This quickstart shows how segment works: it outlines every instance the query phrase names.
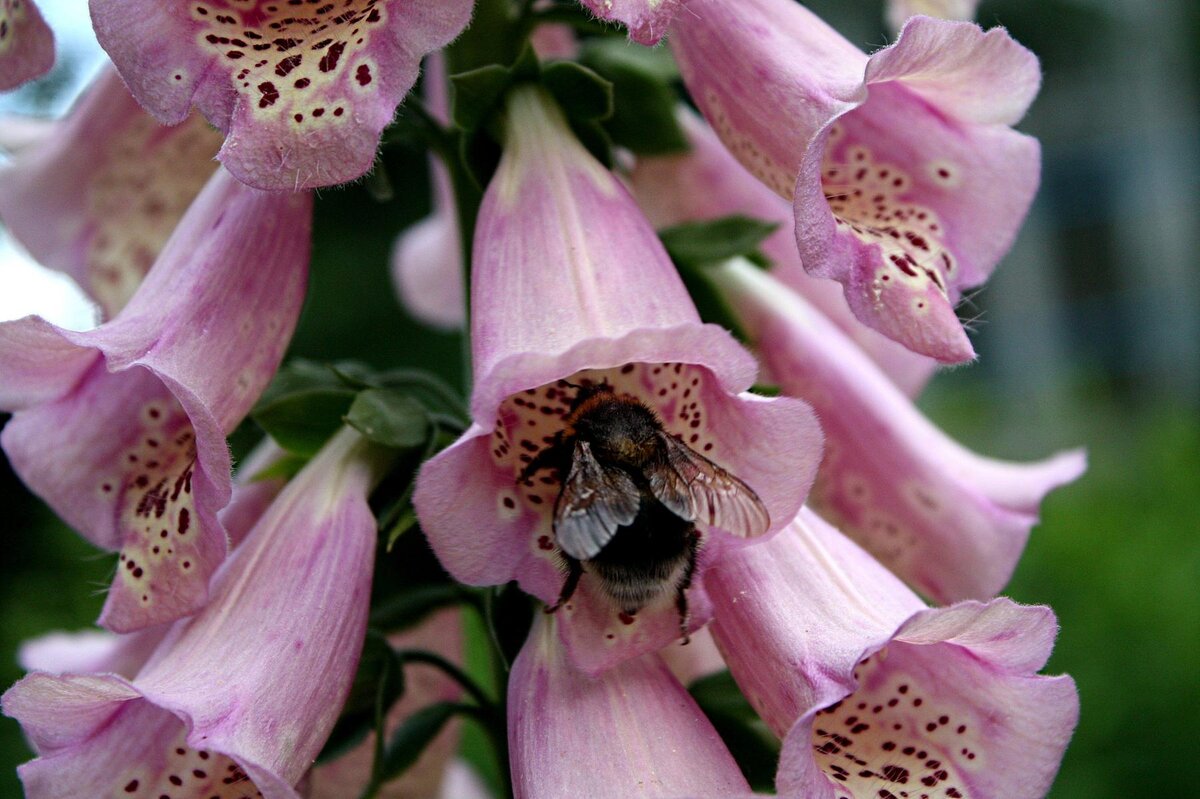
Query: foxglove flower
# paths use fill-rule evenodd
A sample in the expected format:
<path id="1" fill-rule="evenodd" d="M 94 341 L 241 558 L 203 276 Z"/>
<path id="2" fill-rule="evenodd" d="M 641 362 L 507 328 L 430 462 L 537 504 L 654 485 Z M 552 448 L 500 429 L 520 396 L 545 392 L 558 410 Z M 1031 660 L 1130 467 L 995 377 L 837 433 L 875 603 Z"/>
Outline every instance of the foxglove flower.
<path id="1" fill-rule="evenodd" d="M 1007 583 L 1037 518 L 1040 501 L 1049 490 L 1078 478 L 1085 468 L 1084 453 L 1072 450 L 1035 464 L 1016 464 L 983 458 L 958 445 L 934 425 L 836 327 L 800 297 L 747 262 L 731 261 L 712 272 L 756 343 L 766 368 L 786 394 L 806 399 L 816 409 L 826 436 L 826 449 L 811 503 L 905 580 L 938 602 L 994 596 Z"/>
<path id="2" fill-rule="evenodd" d="M 742 690 L 767 724 L 784 740 L 776 786 L 781 795 L 818 799 L 914 796 L 979 797 L 1034 799 L 1047 792 L 1078 717 L 1078 698 L 1071 678 L 1038 676 L 1053 646 L 1057 626 L 1049 608 L 1019 606 L 1005 598 L 930 609 L 881 565 L 806 509 L 790 527 L 762 546 L 737 551 L 715 566 L 710 574 L 710 591 L 718 612 L 712 632 Z"/>
<path id="3" fill-rule="evenodd" d="M 431 153 L 429 160 L 433 199 L 432 213 L 400 234 L 393 247 L 391 261 L 392 277 L 402 304 L 414 317 L 433 327 L 449 330 L 462 328 L 465 322 L 462 272 L 463 268 L 459 225 L 450 176 L 446 166 L 436 154 Z M 434 118 L 445 125 L 449 119 L 449 90 L 444 59 L 440 52 L 428 56 L 424 84 L 427 109 Z"/>
<path id="4" fill-rule="evenodd" d="M 525 87 L 511 95 L 506 124 L 506 149 L 483 200 L 475 237 L 472 282 L 473 426 L 454 444 L 424 465 L 413 498 L 422 527 L 443 564 L 458 581 L 479 586 L 514 581 L 549 605 L 561 595 L 565 576 L 551 518 L 562 484 L 545 471 L 522 478 L 523 469 L 559 435 L 579 385 L 608 383 L 616 392 L 630 394 L 656 412 L 667 432 L 746 483 L 759 497 L 770 516 L 772 532 L 793 515 L 805 496 L 820 455 L 820 433 L 808 407 L 795 400 L 770 400 L 745 393 L 754 379 L 756 364 L 725 330 L 700 323 L 694 306 L 656 235 L 620 183 L 575 140 L 557 108 L 537 88 Z M 679 636 L 679 616 L 669 596 L 631 616 L 619 612 L 586 572 L 573 599 L 558 610 L 561 631 L 575 665 L 594 672 L 669 642 Z M 687 594 L 694 628 L 709 616 L 702 585 L 703 566 L 734 540 L 701 527 L 704 543 L 696 578 Z"/>
<path id="5" fill-rule="evenodd" d="M 24 152 L 10 164 L 0 168 L 0 220 L 42 265 L 68 273 L 102 309 L 105 318 L 112 318 L 132 296 L 185 211 L 217 167 L 213 160 L 221 138 L 196 114 L 173 128 L 163 128 L 136 104 L 113 69 L 106 67 L 73 111 L 45 142 Z"/>
<path id="6" fill-rule="evenodd" d="M 33 0 L 0 0 L 0 91 L 11 89 L 48 72 L 53 65 L 55 56 L 55 45 L 53 33 L 42 17 Z"/>
<path id="7" fill-rule="evenodd" d="M 470 17 L 472 0 L 354 0 L 348 3 L 305 4 L 302 15 L 291 2 L 206 0 L 193 4 L 165 6 L 153 1 L 91 0 L 92 17 L 97 36 L 137 100 L 165 125 L 181 123 L 193 105 L 227 136 L 218 158 L 237 179 L 264 189 L 307 189 L 358 179 L 372 166 L 380 134 L 416 80 L 421 56 L 445 45 L 461 31 Z"/>
<path id="8" fill-rule="evenodd" d="M 772 262 L 773 274 L 804 296 L 870 355 L 898 386 L 911 395 L 919 394 L 936 367 L 936 360 L 914 353 L 859 322 L 850 311 L 839 285 L 832 281 L 811 277 L 803 270 L 796 247 L 790 205 L 748 173 L 722 145 L 710 128 L 688 110 L 677 115 L 691 147 L 685 154 L 639 159 L 628 177 L 636 198 L 654 226 L 661 227 L 740 214 L 781 225 L 760 245 L 763 252 Z"/>
<path id="9" fill-rule="evenodd" d="M 18 769 L 29 799 L 107 796 L 163 797 L 260 794 L 268 799 L 297 799 L 294 789 L 327 739 L 351 683 L 364 639 L 375 543 L 375 522 L 366 500 L 381 465 L 356 432 L 344 429 L 295 477 L 215 577 L 212 601 L 194 617 L 176 623 L 147 663 L 132 680 L 116 675 L 34 673 L 3 695 L 3 710 L 20 721 L 39 757 Z"/>
<path id="10" fill-rule="evenodd" d="M 208 581 L 226 554 L 226 535 L 215 514 L 230 501 L 230 462 L 225 437 L 240 422 L 276 370 L 295 325 L 305 292 L 312 202 L 309 195 L 269 193 L 247 188 L 219 169 L 190 208 L 135 295 L 113 321 L 81 333 L 59 329 L 36 317 L 0 324 L 0 407 L 15 412 L 0 439 L 15 469 L 27 485 L 96 546 L 121 552 L 119 566 L 101 617 L 101 625 L 120 633 L 168 621 L 198 610 L 206 601 Z"/>
<path id="11" fill-rule="evenodd" d="M 921 15 L 945 19 L 968 21 L 974 19 L 978 0 L 888 0 L 886 10 L 887 22 L 893 31 L 899 31 L 910 17 Z"/>
<path id="12" fill-rule="evenodd" d="M 630 39 L 643 45 L 652 46 L 658 43 L 666 33 L 671 21 L 689 0 L 581 0 L 582 4 L 600 19 L 619 22 L 628 28 Z"/>
<path id="13" fill-rule="evenodd" d="M 445 776 L 458 742 L 458 725 L 450 722 L 422 752 L 416 762 L 397 779 L 384 784 L 375 795 L 381 799 L 423 799 L 436 796 Z M 309 784 L 308 799 L 338 799 L 361 796 L 371 777 L 375 739 L 374 733 L 369 733 L 363 741 L 348 752 L 314 767 Z M 417 662 L 405 665 L 404 693 L 388 712 L 387 729 L 392 731 L 415 712 L 433 703 L 458 700 L 462 693 L 461 687 L 440 670 Z M 389 637 L 389 644 L 396 650 L 413 649 L 432 652 L 451 661 L 461 661 L 463 647 L 460 614 L 457 609 L 447 609 L 431 616 L 414 629 Z"/>
<path id="14" fill-rule="evenodd" d="M 910 20 L 896 43 L 867 57 L 804 7 L 790 0 L 743 0 L 737 3 L 695 2 L 677 20 L 670 40 L 690 93 L 731 152 L 766 185 L 794 203 L 795 231 L 802 262 L 810 274 L 842 282 L 850 308 L 860 320 L 913 350 L 949 363 L 967 361 L 975 353 L 953 309 L 964 290 L 981 284 L 1012 243 L 1038 184 L 1040 153 L 1036 140 L 1011 130 L 1037 93 L 1041 75 L 1035 56 L 998 28 L 985 33 L 975 25 L 920 17 Z"/>
<path id="15" fill-rule="evenodd" d="M 595 678 L 577 670 L 569 661 L 553 629 L 555 620 L 541 616 L 513 665 L 508 688 L 508 717 L 510 761 L 516 799 L 558 799 L 571 796 L 619 799 L 630 797 L 693 797 L 697 799 L 726 799 L 751 792 L 738 766 L 699 707 L 658 657 L 652 653 L 626 662 Z"/>

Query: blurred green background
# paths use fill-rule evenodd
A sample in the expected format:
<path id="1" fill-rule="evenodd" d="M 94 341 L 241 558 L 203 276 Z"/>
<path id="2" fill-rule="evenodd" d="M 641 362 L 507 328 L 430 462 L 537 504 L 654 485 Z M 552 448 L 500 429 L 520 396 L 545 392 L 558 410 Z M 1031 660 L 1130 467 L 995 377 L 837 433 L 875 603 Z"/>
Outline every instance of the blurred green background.
<path id="1" fill-rule="evenodd" d="M 920 402 L 930 415 L 969 447 L 993 456 L 1027 460 L 1082 443 L 1088 447 L 1091 467 L 1082 481 L 1051 494 L 1009 592 L 1020 601 L 1053 605 L 1063 630 L 1047 671 L 1071 673 L 1079 685 L 1083 715 L 1052 794 L 1056 799 L 1192 795 L 1196 778 L 1185 768 L 1196 740 L 1194 710 L 1200 703 L 1200 272 L 1195 268 L 1200 140 L 1197 134 L 1200 5 L 1191 0 L 997 0 L 980 5 L 984 25 L 1002 24 L 1043 59 L 1043 92 L 1020 128 L 1039 137 L 1044 147 L 1043 188 L 1017 245 L 985 289 L 974 296 L 979 363 L 939 375 Z M 461 384 L 460 338 L 422 333 L 422 348 L 412 346 L 416 327 L 396 304 L 386 269 L 393 235 L 427 210 L 424 159 L 400 148 L 387 154 L 396 197 L 386 203 L 371 201 L 360 187 L 321 192 L 310 296 L 292 352 L 314 358 L 357 357 L 379 365 L 412 365 L 432 369 Z M 86 628 L 97 617 L 112 566 L 29 495 L 0 460 L 0 505 L 6 513 L 6 555 L 0 565 L 0 685 L 20 678 L 14 655 L 21 640 L 52 630 Z M 95 61 L 68 48 L 55 74 L 4 99 L 0 107 L 58 109 Z M 886 41 L 879 4 L 822 0 L 808 4 L 858 44 L 869 49 Z M 21 796 L 14 767 L 29 756 L 16 723 L 0 718 L 0 797 Z M 73 14 L 85 14 L 82 3 L 62 2 Z"/>

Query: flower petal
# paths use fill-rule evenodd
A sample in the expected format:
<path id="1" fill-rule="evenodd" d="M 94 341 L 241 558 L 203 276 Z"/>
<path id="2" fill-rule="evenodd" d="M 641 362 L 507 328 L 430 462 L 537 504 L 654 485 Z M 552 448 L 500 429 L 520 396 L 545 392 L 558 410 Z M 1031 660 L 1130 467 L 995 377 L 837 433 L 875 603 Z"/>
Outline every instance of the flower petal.
<path id="1" fill-rule="evenodd" d="M 971 359 L 974 352 L 953 310 L 964 290 L 982 283 L 1011 244 L 1037 188 L 1040 156 L 1037 142 L 1007 128 L 1023 114 L 1039 84 L 1037 59 L 999 28 L 985 33 L 975 25 L 919 17 L 911 20 L 897 42 L 867 58 L 805 8 L 787 0 L 745 0 L 734 9 L 719 3 L 697 4 L 677 21 L 671 42 L 690 92 L 732 153 L 773 190 L 794 202 L 797 244 L 808 273 L 842 282 L 850 308 L 860 320 L 913 350 L 949 363 Z"/>
<path id="2" fill-rule="evenodd" d="M 688 0 L 581 0 L 582 4 L 600 19 L 620 22 L 628 28 L 630 39 L 642 45 L 652 46 L 658 43 L 665 34 L 672 20 Z"/>
<path id="3" fill-rule="evenodd" d="M 0 0 L 0 91 L 12 89 L 49 71 L 54 64 L 55 54 L 55 43 L 53 33 L 42 17 L 33 0 Z"/>
<path id="4" fill-rule="evenodd" d="M 18 661 L 24 670 L 57 673 L 112 673 L 131 679 L 151 655 L 169 629 L 169 625 L 161 625 L 126 635 L 118 635 L 106 631 L 88 630 L 72 633 L 51 633 L 23 643 L 18 654 Z"/>
<path id="5" fill-rule="evenodd" d="M 585 796 L 604 798 L 693 796 L 726 799 L 749 791 L 747 784 L 732 756 L 695 702 L 656 655 L 628 661 L 598 679 L 576 671 L 564 655 L 550 619 L 540 617 L 512 668 L 508 691 L 510 761 L 515 795 L 527 799 Z"/>
<path id="6" fill-rule="evenodd" d="M 48 139 L 23 153 L 0 172 L 0 219 L 42 265 L 68 273 L 103 309 L 105 318 L 112 318 L 131 297 L 185 211 L 218 165 L 213 161 L 221 138 L 196 114 L 174 128 L 163 128 L 136 104 L 113 69 L 105 68 L 67 119 L 56 126 Z"/>
<path id="7" fill-rule="evenodd" d="M 1081 451 L 1062 453 L 1038 464 L 1014 464 L 985 459 L 963 448 L 938 429 L 832 324 L 799 297 L 750 264 L 730 263 L 713 272 L 758 345 L 765 364 L 786 393 L 804 398 L 816 408 L 828 442 L 811 503 L 919 591 L 940 602 L 989 597 L 1001 590 L 1011 575 L 1038 514 L 1039 502 L 1048 491 L 1080 476 L 1086 465 Z"/>
<path id="8" fill-rule="evenodd" d="M 762 251 L 772 262 L 773 273 L 816 306 L 860 346 L 910 396 L 920 392 L 938 364 L 932 359 L 915 353 L 859 322 L 850 311 L 840 286 L 833 281 L 811 277 L 802 268 L 793 233 L 793 213 L 789 204 L 753 177 L 730 155 L 710 128 L 693 113 L 683 110 L 678 116 L 691 146 L 687 154 L 640 159 L 628 177 L 639 203 L 655 227 L 741 214 L 779 224 L 780 228 L 762 242 Z"/>
<path id="9" fill-rule="evenodd" d="M 230 500 L 229 458 L 225 437 L 241 420 L 273 374 L 293 330 L 303 298 L 309 245 L 310 196 L 271 194 L 249 189 L 219 170 L 193 205 L 132 300 L 114 321 L 84 333 L 61 330 L 33 317 L 0 325 L 0 399 L 15 412 L 0 439 L 20 477 L 74 527 L 99 547 L 122 551 L 121 564 L 101 620 L 113 631 L 126 632 L 193 613 L 205 601 L 208 580 L 225 555 L 227 540 L 215 513 Z"/>
<path id="10" fill-rule="evenodd" d="M 293 4 L 264 1 L 242 3 L 211 0 L 168 8 L 158 3 L 91 0 L 92 16 L 97 35 L 138 101 L 165 124 L 180 122 L 193 104 L 228 136 L 218 158 L 239 180 L 264 189 L 304 189 L 336 184 L 360 177 L 371 167 L 381 132 L 416 79 L 421 56 L 451 41 L 470 19 L 471 0 L 360 0 L 309 8 L 298 17 Z"/>

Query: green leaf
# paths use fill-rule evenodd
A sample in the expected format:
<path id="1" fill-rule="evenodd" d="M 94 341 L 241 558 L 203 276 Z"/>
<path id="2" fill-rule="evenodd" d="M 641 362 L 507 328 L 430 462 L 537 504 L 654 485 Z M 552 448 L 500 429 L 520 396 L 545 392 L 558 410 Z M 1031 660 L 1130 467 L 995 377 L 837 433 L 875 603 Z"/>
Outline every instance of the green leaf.
<path id="1" fill-rule="evenodd" d="M 429 416 L 422 404 L 406 394 L 392 389 L 372 389 L 361 390 L 354 399 L 345 418 L 346 422 L 355 428 L 368 439 L 381 445 L 398 449 L 412 449 L 427 442 L 430 430 Z"/>
<path id="2" fill-rule="evenodd" d="M 668 47 L 648 47 L 632 45 L 625 38 L 607 37 L 596 37 L 585 40 L 582 61 L 604 76 L 610 68 L 618 65 L 630 69 L 636 70 L 662 83 L 671 83 L 680 79 L 680 73 Z"/>
<path id="3" fill-rule="evenodd" d="M 483 126 L 489 117 L 498 109 L 504 94 L 511 84 L 512 76 L 510 69 L 498 64 L 491 64 L 486 66 L 450 77 L 451 91 L 451 119 L 456 126 L 466 131 L 473 131 Z"/>
<path id="4" fill-rule="evenodd" d="M 403 591 L 389 598 L 371 611 L 370 626 L 390 633 L 400 631 L 413 626 L 437 609 L 465 601 L 469 596 L 464 588 L 454 583 L 438 583 L 408 587 Z"/>
<path id="5" fill-rule="evenodd" d="M 443 728 L 447 721 L 460 711 L 461 706 L 454 702 L 440 702 L 420 709 L 407 718 L 396 730 L 388 742 L 379 779 L 381 783 L 386 782 L 399 776 L 414 764 L 425 749 Z"/>
<path id="6" fill-rule="evenodd" d="M 583 121 L 596 121 L 606 119 L 613 113 L 613 84 L 592 70 L 573 62 L 555 62 L 544 67 L 541 72 L 541 81 L 563 110 L 568 119 Z"/>
<path id="7" fill-rule="evenodd" d="M 410 506 L 404 508 L 391 526 L 386 535 L 386 551 L 390 552 L 399 538 L 405 533 L 416 525 L 417 519 L 414 509 Z"/>
<path id="8" fill-rule="evenodd" d="M 756 253 L 759 244 L 777 229 L 778 224 L 739 215 L 733 215 L 711 220 L 685 223 L 659 231 L 659 236 L 671 257 L 678 264 L 696 266 L 724 261 L 737 256 L 746 256 Z"/>
<path id="9" fill-rule="evenodd" d="M 252 413 L 252 418 L 283 448 L 293 455 L 304 457 L 312 457 L 321 447 L 342 425 L 342 420 L 355 398 L 355 391 L 344 387 L 319 387 L 298 390 L 260 402 Z"/>
<path id="10" fill-rule="evenodd" d="M 771 397 L 776 397 L 782 394 L 781 388 L 777 385 L 757 383 L 750 388 L 750 392 L 760 396 Z"/>
<path id="11" fill-rule="evenodd" d="M 679 76 L 668 56 L 666 61 L 646 54 L 668 52 L 662 48 L 654 49 L 631 47 L 611 39 L 596 39 L 586 47 L 583 56 L 585 63 L 612 84 L 615 100 L 613 113 L 604 126 L 614 142 L 638 154 L 659 155 L 683 152 L 688 149 L 688 142 L 676 117 L 679 99 L 669 82 Z"/>

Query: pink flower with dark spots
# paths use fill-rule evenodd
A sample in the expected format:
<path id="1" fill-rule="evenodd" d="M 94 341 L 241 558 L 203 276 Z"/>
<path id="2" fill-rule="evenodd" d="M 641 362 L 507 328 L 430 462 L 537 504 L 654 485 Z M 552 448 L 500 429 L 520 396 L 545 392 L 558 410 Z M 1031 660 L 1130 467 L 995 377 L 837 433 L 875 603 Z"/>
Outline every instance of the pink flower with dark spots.
<path id="1" fill-rule="evenodd" d="M 790 286 L 837 324 L 841 331 L 855 341 L 902 390 L 911 395 L 919 394 L 938 365 L 934 359 L 915 353 L 860 322 L 849 309 L 840 286 L 834 281 L 813 277 L 803 270 L 792 230 L 791 206 L 747 172 L 722 145 L 712 130 L 691 111 L 682 111 L 678 116 L 691 148 L 685 154 L 639 159 L 628 177 L 634 193 L 651 222 L 659 228 L 691 221 L 702 221 L 737 214 L 779 224 L 779 228 L 762 242 L 761 250 L 771 260 L 772 274 Z"/>
<path id="2" fill-rule="evenodd" d="M 582 4 L 600 19 L 618 22 L 628 27 L 630 39 L 640 44 L 650 46 L 657 44 L 664 36 L 672 20 L 690 0 L 581 0 Z"/>
<path id="3" fill-rule="evenodd" d="M 841 331 L 803 298 L 749 263 L 729 262 L 712 273 L 756 344 L 765 365 L 785 394 L 806 399 L 818 413 L 826 439 L 824 458 L 809 502 L 920 592 L 939 602 L 995 596 L 1009 580 L 1037 518 L 1041 501 L 1051 489 L 1079 478 L 1087 465 L 1082 451 L 1063 452 L 1039 463 L 1019 464 L 984 458 L 959 445 L 929 421 Z"/>
<path id="4" fill-rule="evenodd" d="M 31 0 L 0 0 L 0 91 L 12 89 L 49 71 L 55 61 L 55 43 L 53 33 L 42 17 L 35 3 Z"/>
<path id="5" fill-rule="evenodd" d="M 35 316 L 0 324 L 0 407 L 15 413 L 0 435 L 0 441 L 21 479 L 94 545 L 120 553 L 118 568 L 100 620 L 103 626 L 121 633 L 169 621 L 199 610 L 207 600 L 209 580 L 226 555 L 227 535 L 216 515 L 231 499 L 230 462 L 225 436 L 241 421 L 275 372 L 295 326 L 304 296 L 310 243 L 311 196 L 255 191 L 219 169 L 189 209 L 136 293 L 113 320 L 85 333 L 60 329 Z"/>
<path id="6" fill-rule="evenodd" d="M 1011 130 L 1035 97 L 1041 80 L 1037 58 L 998 28 L 985 33 L 977 25 L 918 17 L 909 21 L 896 43 L 868 57 L 808 10 L 791 0 L 696 1 L 676 21 L 670 41 L 689 91 L 728 149 L 767 186 L 793 203 L 796 239 L 803 265 L 810 274 L 842 282 L 850 308 L 861 321 L 915 351 L 950 364 L 969 360 L 975 353 L 954 309 L 964 290 L 981 285 L 1011 245 L 1039 182 L 1040 151 L 1036 140 Z"/>
<path id="7" fill-rule="evenodd" d="M 116 315 L 136 290 L 186 210 L 218 165 L 213 160 L 222 138 L 195 114 L 175 127 L 165 128 L 136 104 L 113 69 L 105 68 L 66 120 L 53 127 L 53 134 L 0 168 L 0 220 L 42 265 L 66 272 L 101 308 L 105 319 Z"/>
<path id="8" fill-rule="evenodd" d="M 538 619 L 512 669 L 508 687 L 509 743 L 514 795 L 522 799 L 558 799 L 562 797 L 587 796 L 602 799 L 634 797 L 694 797 L 698 799 L 732 799 L 750 792 L 742 773 L 708 719 L 658 656 L 650 654 L 625 662 L 597 677 L 577 670 L 565 655 L 551 618 Z"/>
<path id="9" fill-rule="evenodd" d="M 472 279 L 473 425 L 455 444 L 424 464 L 413 499 L 423 529 L 444 566 L 460 581 L 478 586 L 514 581 L 550 606 L 562 599 L 557 625 L 575 666 L 594 673 L 678 639 L 685 603 L 694 630 L 710 615 L 703 589 L 704 568 L 741 537 L 772 532 L 796 512 L 808 490 L 821 450 L 821 434 L 808 406 L 796 400 L 768 399 L 748 393 L 757 369 L 753 359 L 724 329 L 703 323 L 655 233 L 618 180 L 581 146 L 550 99 L 532 87 L 514 91 L 508 105 L 505 153 L 485 195 L 475 237 Z M 611 526 L 599 538 L 613 542 L 619 528 L 636 537 L 637 514 L 658 514 L 654 527 L 673 531 L 663 543 L 659 578 L 622 581 L 591 556 L 577 557 L 582 573 L 566 558 L 559 540 L 566 516 L 558 512 L 571 469 L 555 460 L 563 451 L 568 417 L 576 417 L 587 386 L 634 409 L 639 431 L 681 457 L 680 446 L 741 482 L 746 491 L 728 490 L 737 497 L 756 496 L 753 522 L 738 514 L 751 503 L 717 498 L 715 511 L 674 500 L 678 514 L 656 499 L 642 499 L 637 479 L 652 493 L 649 476 L 632 467 L 624 479 L 598 460 L 596 467 L 623 488 L 609 511 L 572 517 Z M 589 482 L 577 476 L 575 498 L 585 502 Z M 582 450 L 580 470 L 592 468 Z"/>
<path id="10" fill-rule="evenodd" d="M 296 190 L 332 185 L 359 178 L 371 167 L 382 131 L 417 78 L 420 58 L 450 42 L 468 23 L 472 0 L 357 0 L 347 3 L 304 4 L 302 14 L 293 3 L 276 0 L 245 2 L 215 0 L 168 6 L 155 2 L 91 1 L 92 17 L 97 36 L 137 100 L 165 125 L 181 122 L 193 106 L 227 136 L 218 158 L 236 178 L 259 188 Z"/>
<path id="11" fill-rule="evenodd" d="M 807 509 L 787 529 L 762 546 L 737 551 L 715 566 L 709 575 L 710 594 L 717 610 L 713 634 L 740 688 L 771 729 L 784 740 L 776 784 L 781 796 L 829 799 L 919 795 L 1005 799 L 1036 799 L 1047 792 L 1078 718 L 1078 696 L 1071 678 L 1039 676 L 1053 645 L 1057 624 L 1049 608 L 1020 606 L 1004 598 L 929 609 L 889 571 Z"/>
<path id="12" fill-rule="evenodd" d="M 19 720 L 39 757 L 19 768 L 29 799 L 106 796 L 162 797 L 262 796 L 268 799 L 298 799 L 296 787 L 323 746 L 349 690 L 364 639 L 375 546 L 375 522 L 365 499 L 380 475 L 378 456 L 354 431 L 345 430 L 333 438 L 278 497 L 213 580 L 212 601 L 194 617 L 176 623 L 133 679 L 113 674 L 30 674 L 3 695 L 3 712 Z"/>

